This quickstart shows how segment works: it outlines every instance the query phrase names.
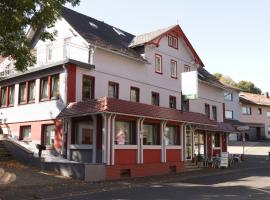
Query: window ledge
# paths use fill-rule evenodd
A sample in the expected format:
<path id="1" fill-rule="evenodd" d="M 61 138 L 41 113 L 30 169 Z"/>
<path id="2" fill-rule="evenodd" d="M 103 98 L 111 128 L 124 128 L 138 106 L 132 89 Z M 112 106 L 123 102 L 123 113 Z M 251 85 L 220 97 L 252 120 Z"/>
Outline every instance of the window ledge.
<path id="1" fill-rule="evenodd" d="M 180 149 L 178 150 L 182 149 L 182 146 L 174 145 L 168 145 L 167 144 L 166 149 Z"/>
<path id="2" fill-rule="evenodd" d="M 72 144 L 71 146 L 70 144 L 70 149 L 83 149 L 81 150 L 86 149 L 93 149 L 93 145 L 88 145 L 82 144 L 84 145 L 80 144 Z"/>
<path id="3" fill-rule="evenodd" d="M 116 145 L 118 144 L 114 145 L 114 149 L 137 149 L 137 145 Z"/>
<path id="4" fill-rule="evenodd" d="M 143 145 L 143 149 L 162 149 L 162 146 L 160 145 Z"/>

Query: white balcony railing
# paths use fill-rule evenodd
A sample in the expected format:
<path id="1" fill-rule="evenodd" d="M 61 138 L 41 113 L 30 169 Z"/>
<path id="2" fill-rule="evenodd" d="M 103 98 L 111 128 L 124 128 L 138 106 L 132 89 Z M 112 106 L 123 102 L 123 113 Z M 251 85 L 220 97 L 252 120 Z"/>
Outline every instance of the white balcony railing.
<path id="1" fill-rule="evenodd" d="M 56 63 L 62 61 L 66 59 L 71 59 L 82 62 L 87 63 L 89 63 L 89 49 L 85 44 L 84 46 L 68 42 L 64 42 L 54 41 L 52 44 L 48 45 L 42 45 L 37 48 L 35 52 L 36 56 L 36 64 L 30 68 L 29 69 L 33 68 L 34 67 L 40 67 L 44 65 Z M 2 65 L 0 68 L 0 78 L 4 78 L 16 73 L 17 73 L 13 65 L 5 65 L 7 66 Z"/>

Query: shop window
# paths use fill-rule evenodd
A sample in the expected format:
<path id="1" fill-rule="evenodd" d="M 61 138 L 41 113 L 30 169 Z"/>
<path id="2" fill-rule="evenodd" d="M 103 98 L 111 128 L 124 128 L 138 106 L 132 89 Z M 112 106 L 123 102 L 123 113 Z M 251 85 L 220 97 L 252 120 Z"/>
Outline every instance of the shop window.
<path id="1" fill-rule="evenodd" d="M 158 125 L 153 125 L 145 124 L 143 127 L 144 131 L 143 132 L 143 144 L 146 145 L 160 145 L 158 129 Z"/>
<path id="2" fill-rule="evenodd" d="M 213 147 L 215 148 L 219 148 L 220 146 L 220 134 L 219 133 L 215 133 L 213 137 Z"/>
<path id="3" fill-rule="evenodd" d="M 20 139 L 26 141 L 31 141 L 31 126 L 21 126 L 20 129 Z"/>
<path id="4" fill-rule="evenodd" d="M 54 146 L 55 138 L 55 125 L 43 125 L 43 133 L 44 145 L 49 146 Z"/>
<path id="5" fill-rule="evenodd" d="M 179 137 L 178 133 L 178 129 L 177 126 L 168 126 L 166 127 L 165 138 L 165 145 L 179 145 L 178 139 Z"/>
<path id="6" fill-rule="evenodd" d="M 119 84 L 114 82 L 109 82 L 108 91 L 108 96 L 112 98 L 117 98 L 118 100 L 119 96 Z"/>
<path id="7" fill-rule="evenodd" d="M 92 145 L 93 143 L 93 131 L 92 124 L 90 121 L 86 123 L 75 123 L 75 139 L 74 143 L 80 145 Z"/>
<path id="8" fill-rule="evenodd" d="M 83 80 L 82 95 L 83 99 L 94 99 L 94 92 L 95 78 L 90 76 L 83 75 Z"/>
<path id="9" fill-rule="evenodd" d="M 136 143 L 136 138 L 135 123 L 132 121 L 116 121 L 115 124 L 115 144 L 120 145 L 135 145 Z"/>
<path id="10" fill-rule="evenodd" d="M 130 101 L 135 102 L 139 102 L 139 90 L 140 92 L 139 88 L 131 87 L 130 92 Z"/>

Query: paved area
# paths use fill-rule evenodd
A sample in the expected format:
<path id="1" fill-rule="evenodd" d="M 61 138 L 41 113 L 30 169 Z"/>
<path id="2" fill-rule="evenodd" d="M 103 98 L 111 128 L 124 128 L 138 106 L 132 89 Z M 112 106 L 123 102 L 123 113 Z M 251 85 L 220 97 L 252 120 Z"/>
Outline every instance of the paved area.
<path id="1" fill-rule="evenodd" d="M 264 157 L 268 156 L 268 155 L 270 151 L 270 142 L 245 142 L 244 149 L 244 153 L 248 155 L 253 155 L 266 156 Z M 243 143 L 241 142 L 230 142 L 230 147 L 229 145 L 228 150 L 230 153 L 237 154 L 242 154 L 243 152 Z"/>
<path id="2" fill-rule="evenodd" d="M 210 200 L 215 199 L 223 200 L 259 199 L 270 199 L 270 161 L 266 160 L 263 152 L 259 155 L 247 155 L 244 162 L 231 169 L 210 169 L 194 172 L 183 173 L 160 176 L 129 179 L 118 181 L 89 183 L 77 180 L 69 179 L 59 176 L 52 173 L 48 173 L 13 162 L 4 164 L 0 164 L 0 168 L 9 173 L 13 173 L 17 176 L 14 181 L 4 185 L 0 185 L 0 200 L 19 199 L 104 199 L 197 199 Z M 257 144 L 250 147 L 263 146 L 263 144 Z"/>

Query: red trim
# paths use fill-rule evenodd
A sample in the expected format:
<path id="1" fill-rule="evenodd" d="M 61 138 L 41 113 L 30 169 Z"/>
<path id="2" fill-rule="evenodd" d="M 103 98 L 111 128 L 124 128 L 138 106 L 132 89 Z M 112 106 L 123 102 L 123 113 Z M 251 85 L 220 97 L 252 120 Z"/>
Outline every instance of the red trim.
<path id="1" fill-rule="evenodd" d="M 138 118 L 135 117 L 122 115 L 116 115 L 116 116 L 115 120 L 124 121 L 134 121 Z"/>
<path id="2" fill-rule="evenodd" d="M 178 79 L 178 68 L 177 61 L 172 59 L 171 60 L 171 65 L 173 62 L 176 63 L 176 76 L 173 76 L 172 74 L 172 70 L 171 73 L 171 78 Z"/>
<path id="3" fill-rule="evenodd" d="M 48 76 L 48 99 L 51 99 L 51 87 L 52 77 L 51 76 L 52 75 Z"/>
<path id="4" fill-rule="evenodd" d="M 168 46 L 178 50 L 178 38 L 169 33 L 168 36 Z M 176 41 L 176 47 L 173 46 L 173 42 L 174 38 Z M 170 44 L 170 37 L 172 41 L 172 44 Z"/>
<path id="5" fill-rule="evenodd" d="M 223 108 L 223 119 L 224 123 L 226 120 L 225 111 L 226 113 L 225 108 L 225 103 L 222 104 Z M 232 114 L 233 115 L 233 111 Z M 233 116 L 231 117 L 233 118 Z"/>
<path id="6" fill-rule="evenodd" d="M 136 102 L 140 102 L 140 88 L 131 86 L 130 89 L 130 101 L 131 99 L 131 91 L 132 89 L 136 91 L 137 92 L 136 101 Z"/>
<path id="7" fill-rule="evenodd" d="M 163 74 L 163 60 L 162 62 L 163 58 L 162 60 L 162 55 L 158 54 L 155 54 L 155 72 L 159 74 Z M 156 57 L 159 57 L 161 61 L 161 71 L 159 72 L 160 71 L 156 71 Z"/>
<path id="8" fill-rule="evenodd" d="M 110 81 L 108 83 L 108 88 L 111 84 L 111 86 L 115 86 L 116 88 L 116 97 L 114 98 L 119 99 L 119 83 Z"/>
<path id="9" fill-rule="evenodd" d="M 82 98 L 85 99 L 90 99 L 88 98 L 84 98 L 83 95 L 83 79 L 85 78 L 91 80 L 93 84 L 91 90 L 92 97 L 89 98 L 91 99 L 95 99 L 95 77 L 93 76 L 85 75 L 84 73 L 82 80 Z"/>
<path id="10" fill-rule="evenodd" d="M 76 101 L 76 65 L 74 64 L 68 64 L 67 69 L 67 74 L 68 72 L 67 79 L 67 103 L 74 102 Z"/>

